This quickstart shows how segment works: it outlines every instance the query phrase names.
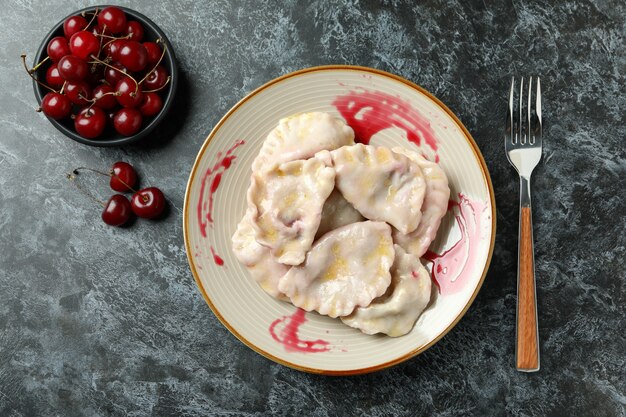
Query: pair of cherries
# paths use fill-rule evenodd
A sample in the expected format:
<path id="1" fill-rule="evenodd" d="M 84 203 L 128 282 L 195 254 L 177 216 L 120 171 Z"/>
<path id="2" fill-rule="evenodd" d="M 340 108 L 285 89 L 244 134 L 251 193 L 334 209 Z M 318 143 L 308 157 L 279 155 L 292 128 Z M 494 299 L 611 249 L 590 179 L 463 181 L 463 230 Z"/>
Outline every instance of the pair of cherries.
<path id="1" fill-rule="evenodd" d="M 114 163 L 110 170 L 106 173 L 89 168 L 77 168 L 72 173 L 76 175 L 82 170 L 88 170 L 110 177 L 109 185 L 113 190 L 119 192 L 111 197 L 106 203 L 100 202 L 105 206 L 102 215 L 102 220 L 107 224 L 113 226 L 121 226 L 125 224 L 135 215 L 140 218 L 155 219 L 162 215 L 166 206 L 166 200 L 164 195 L 160 189 L 156 187 L 148 187 L 136 191 L 135 188 L 138 182 L 138 177 L 134 168 L 128 163 L 119 161 Z M 134 192 L 130 200 L 124 195 L 119 193 Z M 74 177 L 69 174 L 68 178 L 73 179 Z"/>

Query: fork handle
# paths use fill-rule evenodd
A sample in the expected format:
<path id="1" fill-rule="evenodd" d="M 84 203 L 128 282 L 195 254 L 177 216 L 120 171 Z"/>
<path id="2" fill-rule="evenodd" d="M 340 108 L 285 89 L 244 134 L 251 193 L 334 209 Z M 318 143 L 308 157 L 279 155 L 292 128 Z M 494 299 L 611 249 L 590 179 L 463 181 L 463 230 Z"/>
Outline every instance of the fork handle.
<path id="1" fill-rule="evenodd" d="M 536 293 L 534 266 L 534 252 L 532 222 L 532 214 L 530 198 L 530 180 L 522 177 L 520 185 L 521 193 L 519 227 L 518 277 L 517 326 L 516 366 L 519 371 L 528 372 L 538 371 L 540 366 L 539 361 L 538 328 Z"/>

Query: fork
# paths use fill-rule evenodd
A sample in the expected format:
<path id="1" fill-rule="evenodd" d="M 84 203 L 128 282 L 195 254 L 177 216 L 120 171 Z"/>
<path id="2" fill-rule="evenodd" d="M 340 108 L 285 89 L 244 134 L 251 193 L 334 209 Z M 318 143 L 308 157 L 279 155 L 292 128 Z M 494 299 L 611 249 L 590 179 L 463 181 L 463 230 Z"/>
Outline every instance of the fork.
<path id="1" fill-rule="evenodd" d="M 516 334 L 516 367 L 518 371 L 527 372 L 534 372 L 540 369 L 535 273 L 530 181 L 532 172 L 540 161 L 542 154 L 542 120 L 540 79 L 536 77 L 535 105 L 532 109 L 532 92 L 533 78 L 529 77 L 526 111 L 524 115 L 524 78 L 522 77 L 519 84 L 519 98 L 518 111 L 514 113 L 515 78 L 513 77 L 511 83 L 505 131 L 505 149 L 508 160 L 516 169 L 520 178 L 520 199 L 519 222 L 517 295 Z"/>

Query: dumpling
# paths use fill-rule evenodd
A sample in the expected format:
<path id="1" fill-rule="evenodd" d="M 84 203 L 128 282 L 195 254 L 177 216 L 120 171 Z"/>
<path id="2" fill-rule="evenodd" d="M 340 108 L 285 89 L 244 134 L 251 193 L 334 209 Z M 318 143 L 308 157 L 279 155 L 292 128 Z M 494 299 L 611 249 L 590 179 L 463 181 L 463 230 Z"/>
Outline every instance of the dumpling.
<path id="1" fill-rule="evenodd" d="M 342 194 L 362 215 L 371 220 L 385 221 L 404 233 L 409 233 L 415 230 L 420 222 L 421 214 L 420 209 L 424 200 L 425 188 L 425 180 L 418 165 L 405 156 L 392 152 L 387 148 L 359 144 L 352 146 L 346 146 L 330 152 L 336 172 L 336 186 Z"/>
<path id="2" fill-rule="evenodd" d="M 367 334 L 384 333 L 392 337 L 396 337 L 404 335 L 411 331 L 415 323 L 430 301 L 431 291 L 431 279 L 427 271 L 415 255 L 407 254 L 399 245 L 394 245 L 395 251 L 395 259 L 391 271 L 392 281 L 385 295 L 376 299 L 369 306 L 356 308 L 352 314 L 340 319 L 347 325 L 358 329 Z"/>
<path id="3" fill-rule="evenodd" d="M 314 310 L 322 314 L 334 317 L 348 315 L 358 306 L 368 306 L 373 299 L 385 293 L 391 279 L 390 268 L 393 263 L 394 253 L 390 226 L 382 222 L 366 221 L 347 225 L 326 234 L 315 243 L 309 252 L 303 265 L 292 267 L 279 281 L 279 290 L 289 297 L 293 304 L 308 311 Z"/>
<path id="4" fill-rule="evenodd" d="M 399 147 L 393 147 L 392 152 L 399 154 L 403 154 L 413 161 L 418 164 L 424 176 L 426 185 L 426 191 L 421 210 L 422 214 L 420 222 L 416 230 L 407 234 L 403 233 L 396 229 L 393 230 L 393 234 L 394 242 L 400 245 L 408 252 L 420 257 L 427 251 L 431 243 L 435 238 L 443 216 L 446 214 L 450 195 L 450 190 L 447 177 L 445 173 L 437 163 L 428 160 L 416 152 Z"/>
<path id="5" fill-rule="evenodd" d="M 273 297 L 283 300 L 289 300 L 278 289 L 278 281 L 289 269 L 289 267 L 278 262 L 273 258 L 268 247 L 263 246 L 256 241 L 254 235 L 254 230 L 251 223 L 252 212 L 248 210 L 238 225 L 236 230 L 232 238 L 232 248 L 234 253 L 237 258 L 247 269 L 252 277 L 260 286 L 265 291 Z"/>
<path id="6" fill-rule="evenodd" d="M 354 130 L 341 120 L 326 113 L 313 112 L 293 115 L 280 120 L 278 126 L 271 131 L 264 142 L 258 155 L 253 162 L 252 167 L 253 172 L 267 170 L 281 163 L 303 159 L 307 159 L 315 155 L 318 151 L 336 149 L 346 145 L 354 144 Z"/>
<path id="7" fill-rule="evenodd" d="M 335 188 L 326 201 L 322 209 L 321 219 L 319 227 L 315 237 L 317 239 L 326 233 L 330 231 L 349 224 L 363 221 L 365 219 L 342 195 L 336 188 Z"/>
<path id="8" fill-rule="evenodd" d="M 334 188 L 335 171 L 320 160 L 314 157 L 305 161 L 300 160 L 284 163 L 266 172 L 252 174 L 251 183 L 248 193 L 248 206 L 251 211 L 252 226 L 255 232 L 255 239 L 261 244 L 270 248 L 273 256 L 281 263 L 289 265 L 298 265 L 304 261 L 306 252 L 310 249 L 321 220 L 321 214 L 324 203 Z"/>

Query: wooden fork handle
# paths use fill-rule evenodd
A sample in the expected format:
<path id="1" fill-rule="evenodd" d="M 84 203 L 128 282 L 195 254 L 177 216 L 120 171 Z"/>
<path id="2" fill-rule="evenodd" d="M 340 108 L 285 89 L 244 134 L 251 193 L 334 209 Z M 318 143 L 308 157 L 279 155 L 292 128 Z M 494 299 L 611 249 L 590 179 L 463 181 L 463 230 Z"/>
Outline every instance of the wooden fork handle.
<path id="1" fill-rule="evenodd" d="M 529 204 L 520 206 L 520 214 L 518 276 L 517 325 L 516 367 L 520 371 L 531 372 L 539 370 L 539 354 L 537 309 L 534 266 L 534 252 L 531 208 Z"/>

